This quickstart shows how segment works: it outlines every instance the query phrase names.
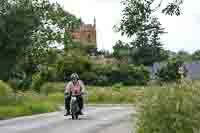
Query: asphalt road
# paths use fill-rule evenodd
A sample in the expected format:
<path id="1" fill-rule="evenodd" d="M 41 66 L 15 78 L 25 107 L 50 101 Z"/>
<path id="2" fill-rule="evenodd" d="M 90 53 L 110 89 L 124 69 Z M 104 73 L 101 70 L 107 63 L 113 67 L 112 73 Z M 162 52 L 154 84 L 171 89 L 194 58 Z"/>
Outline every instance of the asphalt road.
<path id="1" fill-rule="evenodd" d="M 24 117 L 13 119 L 0 121 L 0 132 L 3 133 L 114 133 L 112 132 L 119 133 L 131 133 L 133 128 L 131 118 L 131 114 L 134 113 L 134 108 L 127 106 L 88 106 L 89 107 L 85 107 L 84 114 L 84 116 L 82 116 L 77 120 L 72 120 L 70 116 L 66 117 L 63 116 L 64 112 L 62 111 L 53 113 Z"/>

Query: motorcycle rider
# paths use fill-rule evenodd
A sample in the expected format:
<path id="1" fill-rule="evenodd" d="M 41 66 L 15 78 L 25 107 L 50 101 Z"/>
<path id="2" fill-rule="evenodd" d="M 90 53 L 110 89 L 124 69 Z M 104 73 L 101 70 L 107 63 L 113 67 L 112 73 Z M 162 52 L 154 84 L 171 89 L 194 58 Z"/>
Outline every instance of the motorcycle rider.
<path id="1" fill-rule="evenodd" d="M 66 112 L 65 116 L 70 115 L 70 107 L 71 95 L 75 93 L 76 93 L 77 96 L 78 94 L 77 99 L 79 104 L 80 110 L 79 114 L 82 115 L 83 115 L 82 111 L 83 107 L 83 98 L 81 94 L 85 92 L 85 87 L 84 83 L 80 80 L 79 81 L 79 77 L 77 73 L 74 73 L 70 76 L 71 80 L 65 87 L 65 106 Z"/>

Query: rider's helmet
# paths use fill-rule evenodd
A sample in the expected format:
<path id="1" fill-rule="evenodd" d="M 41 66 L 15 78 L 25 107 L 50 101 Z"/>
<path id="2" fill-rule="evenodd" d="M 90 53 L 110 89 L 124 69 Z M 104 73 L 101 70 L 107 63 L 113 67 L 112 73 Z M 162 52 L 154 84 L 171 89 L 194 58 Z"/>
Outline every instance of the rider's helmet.
<path id="1" fill-rule="evenodd" d="M 77 73 L 74 73 L 70 76 L 71 80 L 79 80 L 79 77 Z"/>

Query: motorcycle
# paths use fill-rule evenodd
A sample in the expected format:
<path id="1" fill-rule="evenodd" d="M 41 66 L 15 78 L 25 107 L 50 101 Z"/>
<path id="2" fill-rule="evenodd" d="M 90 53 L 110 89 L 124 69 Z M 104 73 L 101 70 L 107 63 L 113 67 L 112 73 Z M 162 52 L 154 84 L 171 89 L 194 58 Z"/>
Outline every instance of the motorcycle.
<path id="1" fill-rule="evenodd" d="M 79 119 L 78 118 L 80 114 L 80 110 L 81 112 L 78 101 L 78 97 L 84 95 L 84 93 L 81 93 L 81 95 L 71 95 L 70 108 L 71 115 L 73 120 L 75 119 Z"/>

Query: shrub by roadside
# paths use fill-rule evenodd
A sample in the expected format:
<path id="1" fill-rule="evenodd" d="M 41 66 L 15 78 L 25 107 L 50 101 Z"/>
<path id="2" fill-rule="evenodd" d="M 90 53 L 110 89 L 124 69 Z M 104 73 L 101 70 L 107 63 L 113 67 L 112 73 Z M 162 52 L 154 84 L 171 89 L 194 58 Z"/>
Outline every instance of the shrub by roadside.
<path id="1" fill-rule="evenodd" d="M 0 80 L 0 97 L 5 96 L 13 95 L 12 94 L 12 90 L 9 85 L 8 85 L 4 82 Z"/>

